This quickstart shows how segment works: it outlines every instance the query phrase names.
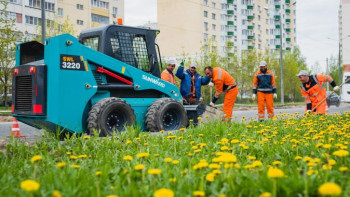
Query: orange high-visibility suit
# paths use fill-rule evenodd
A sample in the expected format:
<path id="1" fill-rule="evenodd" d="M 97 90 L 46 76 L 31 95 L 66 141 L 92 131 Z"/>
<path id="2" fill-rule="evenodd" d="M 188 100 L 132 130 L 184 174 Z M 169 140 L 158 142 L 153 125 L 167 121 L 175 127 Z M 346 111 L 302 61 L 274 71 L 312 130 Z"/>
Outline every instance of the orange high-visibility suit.
<path id="1" fill-rule="evenodd" d="M 268 114 L 268 118 L 272 118 L 274 115 L 274 111 L 273 96 L 276 92 L 276 88 L 274 74 L 269 70 L 267 70 L 266 73 L 259 71 L 254 74 L 253 87 L 253 94 L 257 94 L 258 108 L 258 114 L 259 120 L 263 120 L 265 117 L 265 102 Z"/>
<path id="2" fill-rule="evenodd" d="M 161 73 L 161 79 L 170 83 L 175 84 L 175 79 L 173 73 L 166 69 Z"/>
<path id="3" fill-rule="evenodd" d="M 332 78 L 329 76 L 321 74 L 316 74 L 318 75 L 313 75 L 309 76 L 309 82 L 305 83 L 301 85 L 301 92 L 303 97 L 304 97 L 306 105 L 306 110 L 311 110 L 317 106 L 322 100 L 326 98 L 326 91 L 324 87 L 322 86 L 324 82 L 329 82 L 334 88 L 336 85 Z M 326 114 L 326 110 L 327 102 L 325 101 L 317 107 L 316 112 L 319 114 Z"/>
<path id="4" fill-rule="evenodd" d="M 215 94 L 212 102 L 215 103 L 215 102 L 221 95 L 225 90 L 225 96 L 223 106 L 223 111 L 225 115 L 223 120 L 224 122 L 228 121 L 229 122 L 231 121 L 232 113 L 237 94 L 238 94 L 238 88 L 234 79 L 228 72 L 221 68 L 213 68 L 213 73 L 212 80 L 215 85 L 216 92 Z"/>

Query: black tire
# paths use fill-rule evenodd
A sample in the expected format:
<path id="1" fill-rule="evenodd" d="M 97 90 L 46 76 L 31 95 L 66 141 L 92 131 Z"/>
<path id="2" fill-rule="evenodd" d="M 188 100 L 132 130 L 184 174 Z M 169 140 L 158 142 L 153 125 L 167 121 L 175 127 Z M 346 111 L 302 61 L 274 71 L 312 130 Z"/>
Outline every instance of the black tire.
<path id="1" fill-rule="evenodd" d="M 145 121 L 147 130 L 153 132 L 157 132 L 161 130 L 167 131 L 176 130 L 186 127 L 188 120 L 186 111 L 183 105 L 174 99 L 170 98 L 160 98 L 152 103 L 148 109 Z"/>
<path id="2" fill-rule="evenodd" d="M 100 136 L 103 137 L 114 134 L 112 132 L 121 132 L 125 130 L 125 126 L 130 126 L 134 125 L 136 118 L 133 110 L 130 105 L 123 100 L 118 98 L 113 97 L 109 97 L 101 100 L 94 105 L 91 109 L 88 115 L 87 126 L 90 135 L 92 135 L 95 130 L 100 131 Z"/>

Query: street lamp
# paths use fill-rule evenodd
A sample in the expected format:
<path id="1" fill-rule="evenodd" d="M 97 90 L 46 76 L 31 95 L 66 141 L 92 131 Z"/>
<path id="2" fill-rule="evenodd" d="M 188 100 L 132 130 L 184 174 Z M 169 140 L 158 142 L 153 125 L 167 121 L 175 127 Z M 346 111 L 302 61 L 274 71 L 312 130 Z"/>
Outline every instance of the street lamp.
<path id="1" fill-rule="evenodd" d="M 41 23 L 42 27 L 42 44 L 44 44 L 46 31 L 46 24 L 45 9 L 45 0 L 41 0 L 41 16 L 42 20 L 41 21 L 42 25 Z"/>

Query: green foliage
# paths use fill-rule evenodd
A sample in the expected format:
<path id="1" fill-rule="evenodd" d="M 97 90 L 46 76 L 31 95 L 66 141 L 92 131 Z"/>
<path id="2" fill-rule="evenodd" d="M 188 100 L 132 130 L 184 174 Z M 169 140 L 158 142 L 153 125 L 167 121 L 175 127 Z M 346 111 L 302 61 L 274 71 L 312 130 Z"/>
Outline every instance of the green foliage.
<path id="1" fill-rule="evenodd" d="M 18 37 L 19 39 L 19 34 L 14 27 L 15 19 L 9 18 L 7 10 L 7 2 L 3 1 L 0 1 L 0 15 L 0 90 L 4 96 L 5 106 L 7 106 L 7 95 L 11 87 L 11 83 L 12 69 L 15 63 L 15 47 Z"/>
<path id="2" fill-rule="evenodd" d="M 77 33 L 74 27 L 74 25 L 69 23 L 69 16 L 67 16 L 63 23 L 59 23 L 54 20 L 55 21 L 51 21 L 48 23 L 46 23 L 46 38 L 54 37 L 55 36 L 66 33 L 73 35 L 74 35 Z M 41 42 L 42 32 L 41 25 L 38 25 L 36 29 L 37 32 L 35 40 L 39 42 Z"/>

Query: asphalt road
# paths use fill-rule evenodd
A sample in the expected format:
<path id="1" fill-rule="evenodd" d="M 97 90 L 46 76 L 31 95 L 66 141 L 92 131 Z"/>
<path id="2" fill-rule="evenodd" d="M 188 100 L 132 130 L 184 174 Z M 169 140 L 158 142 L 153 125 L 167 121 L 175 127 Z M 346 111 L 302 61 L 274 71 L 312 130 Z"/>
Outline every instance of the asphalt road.
<path id="1" fill-rule="evenodd" d="M 22 123 L 19 123 L 20 130 L 22 134 L 30 138 L 33 138 L 40 137 L 43 132 L 43 130 L 39 130 Z M 234 111 L 233 113 L 233 117 L 236 121 L 240 121 L 244 116 L 246 119 L 257 118 L 257 110 L 248 110 L 246 111 Z M 6 139 L 8 135 L 12 134 L 11 133 L 11 130 L 12 122 L 0 122 L 0 139 Z M 330 114 L 348 111 L 350 111 L 350 104 L 342 104 L 340 107 L 332 106 L 328 109 Z M 295 107 L 297 108 L 285 109 L 275 109 L 275 114 L 284 113 L 294 113 L 298 112 L 302 114 L 304 113 L 304 108 L 302 107 Z"/>

